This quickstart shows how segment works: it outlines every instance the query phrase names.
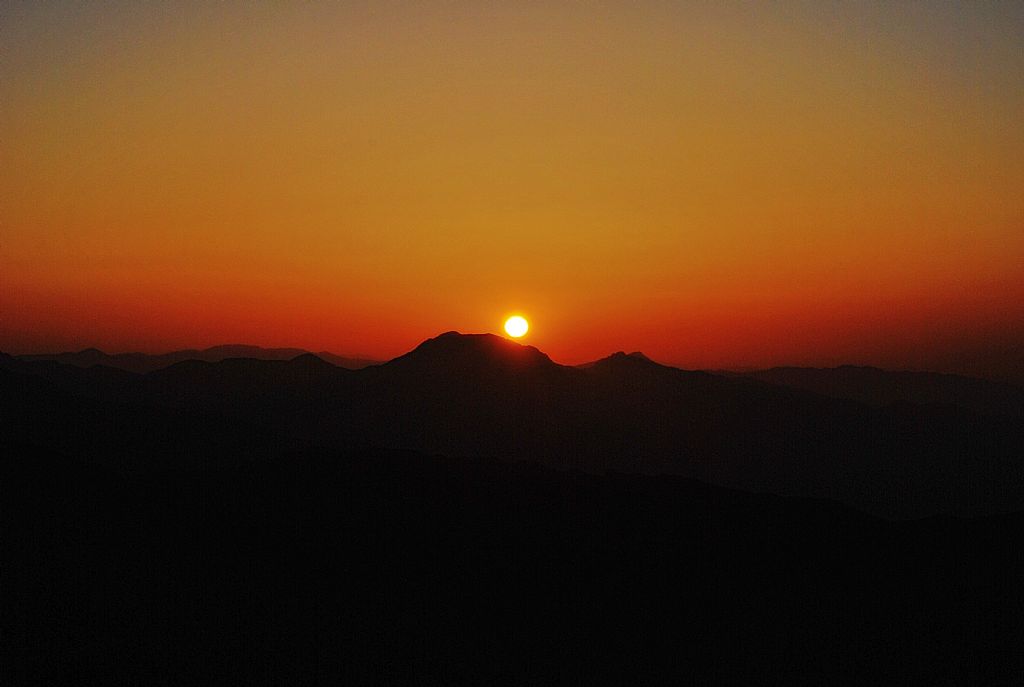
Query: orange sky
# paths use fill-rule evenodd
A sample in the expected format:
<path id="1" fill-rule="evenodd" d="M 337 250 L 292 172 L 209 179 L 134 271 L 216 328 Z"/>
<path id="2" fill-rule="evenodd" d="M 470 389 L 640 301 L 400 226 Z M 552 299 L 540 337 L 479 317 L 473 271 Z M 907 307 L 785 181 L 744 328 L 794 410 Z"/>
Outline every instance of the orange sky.
<path id="1" fill-rule="evenodd" d="M 0 24 L 0 349 L 12 352 L 83 348 L 157 351 L 238 341 L 389 358 L 444 330 L 499 331 L 504 314 L 521 310 L 534 323 L 527 340 L 562 362 L 580 362 L 620 349 L 643 350 L 656 359 L 692 367 L 857 363 L 919 368 L 957 357 L 1021 350 L 1024 336 L 1024 15 L 1020 3 L 778 3 L 764 9 L 729 3 L 443 3 L 433 9 L 386 2 L 257 8 L 241 3 L 158 6 L 50 2 L 2 5 Z"/>

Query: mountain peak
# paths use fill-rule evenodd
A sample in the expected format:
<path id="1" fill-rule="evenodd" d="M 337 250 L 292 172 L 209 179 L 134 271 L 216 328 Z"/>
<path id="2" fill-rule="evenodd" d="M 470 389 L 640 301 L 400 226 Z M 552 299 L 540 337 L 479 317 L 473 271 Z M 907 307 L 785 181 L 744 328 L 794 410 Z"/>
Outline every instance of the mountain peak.
<path id="1" fill-rule="evenodd" d="M 592 368 L 596 367 L 605 368 L 609 367 L 614 368 L 627 367 L 631 368 L 666 367 L 653 361 L 644 354 L 638 351 L 627 353 L 623 351 L 618 351 L 606 357 L 589 363 L 578 366 L 581 368 Z"/>
<path id="2" fill-rule="evenodd" d="M 395 359 L 389 364 L 433 366 L 438 365 L 453 368 L 484 368 L 523 369 L 555 365 L 547 355 L 532 346 L 520 344 L 493 334 L 465 334 L 455 331 L 448 331 L 425 341 L 408 353 Z"/>
<path id="3" fill-rule="evenodd" d="M 621 351 L 619 351 L 609 356 L 610 359 L 627 360 L 635 360 L 650 363 L 654 363 L 651 359 L 641 352 L 639 351 L 628 353 Z"/>
<path id="4" fill-rule="evenodd" d="M 337 366 L 315 354 L 306 352 L 291 359 L 288 363 L 311 369 L 328 369 L 337 367 Z"/>

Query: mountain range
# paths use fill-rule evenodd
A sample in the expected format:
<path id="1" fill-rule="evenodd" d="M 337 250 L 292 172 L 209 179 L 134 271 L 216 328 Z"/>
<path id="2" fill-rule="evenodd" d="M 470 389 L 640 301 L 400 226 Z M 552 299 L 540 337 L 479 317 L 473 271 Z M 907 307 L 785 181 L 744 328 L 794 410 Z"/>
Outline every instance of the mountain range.
<path id="1" fill-rule="evenodd" d="M 29 354 L 16 356 L 19 360 L 32 361 L 48 360 L 81 367 L 100 365 L 138 373 L 146 373 L 188 360 L 199 360 L 209 362 L 218 362 L 230 358 L 248 358 L 262 360 L 289 360 L 310 352 L 296 348 L 265 348 L 249 345 L 232 344 L 216 346 L 204 349 L 186 349 L 161 354 L 129 353 L 108 354 L 94 347 L 75 352 L 66 352 L 50 354 Z M 316 356 L 337 366 L 352 369 L 357 369 L 379 363 L 379 361 L 355 357 L 340 356 L 321 350 Z"/>
<path id="2" fill-rule="evenodd" d="M 49 399 L 32 404 L 13 401 L 8 406 L 33 432 L 30 437 L 47 445 L 102 442 L 107 434 L 122 439 L 136 430 L 86 422 L 66 423 L 69 407 L 100 418 L 128 408 L 156 415 L 189 413 L 258 427 L 260 433 L 300 446 L 377 448 L 486 459 L 530 461 L 561 470 L 680 475 L 727 487 L 791 496 L 835 499 L 872 514 L 901 518 L 943 514 L 974 515 L 1024 509 L 1024 392 L 1014 386 L 959 377 L 851 368 L 828 370 L 779 369 L 729 376 L 662 366 L 639 354 L 618 353 L 584 366 L 560 366 L 539 350 L 495 336 L 447 332 L 386 363 L 350 371 L 306 352 L 284 361 L 226 357 L 214 363 L 193 358 L 142 374 L 100 366 L 82 368 L 45 360 L 3 357 L 7 399 L 32 391 Z M 123 460 L 154 460 L 159 450 Z M 49 403 L 54 409 L 32 414 L 38 403 Z"/>

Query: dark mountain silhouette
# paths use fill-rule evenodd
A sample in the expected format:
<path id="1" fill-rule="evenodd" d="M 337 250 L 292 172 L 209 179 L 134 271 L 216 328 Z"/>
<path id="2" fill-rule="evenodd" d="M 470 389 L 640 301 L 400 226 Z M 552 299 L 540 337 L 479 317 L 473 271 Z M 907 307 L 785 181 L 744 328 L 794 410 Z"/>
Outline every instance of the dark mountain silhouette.
<path id="1" fill-rule="evenodd" d="M 559 366 L 538 350 L 492 336 L 447 333 L 384 365 L 348 371 L 307 353 L 287 360 L 184 361 L 146 374 L 0 356 L 0 519 L 2 527 L 4 684 L 561 684 L 1013 684 L 1024 669 L 1019 647 L 1024 638 L 1024 517 L 1019 513 L 963 519 L 948 513 L 992 513 L 1021 507 L 1023 431 L 1017 419 L 944 404 L 887 403 L 881 407 L 750 379 L 679 370 L 622 352 L 581 368 Z M 940 514 L 918 520 L 885 520 L 831 500 L 886 515 Z"/>
<path id="2" fill-rule="evenodd" d="M 776 384 L 810 391 L 835 398 L 847 398 L 875 406 L 884 406 L 903 401 L 919 404 L 956 405 L 984 414 L 1003 414 L 1024 418 L 1024 388 L 1012 384 L 955 375 L 913 371 L 888 371 L 872 367 L 842 366 L 835 368 L 814 368 L 782 367 L 746 372 L 745 376 Z"/>
<path id="3" fill-rule="evenodd" d="M 616 471 L 688 476 L 723 486 L 795 496 L 835 499 L 885 517 L 918 517 L 943 513 L 966 515 L 1004 512 L 1024 507 L 1024 431 L 1017 417 L 981 414 L 955 406 L 900 402 L 880 407 L 766 383 L 759 380 L 686 371 L 657 364 L 642 356 L 618 354 L 581 368 L 558 365 L 536 349 L 490 335 L 463 335 L 451 332 L 425 342 L 411 352 L 385 364 L 356 371 L 345 370 L 306 355 L 286 362 L 231 358 L 217 363 L 186 361 L 139 377 L 103 368 L 76 369 L 50 362 L 8 360 L 3 364 L 18 374 L 42 377 L 73 397 L 209 414 L 257 423 L 262 429 L 303 445 L 398 449 L 445 455 L 538 462 L 553 467 L 598 473 Z"/>
<path id="4" fill-rule="evenodd" d="M 381 364 L 383 361 L 365 358 L 349 356 L 342 356 L 326 351 L 319 351 L 313 355 L 336 366 L 348 369 L 360 369 L 371 366 Z"/>
<path id="5" fill-rule="evenodd" d="M 618 351 L 607 358 L 582 364 L 575 366 L 581 369 L 586 369 L 594 366 L 600 363 L 606 364 L 610 361 L 627 362 L 630 360 L 637 362 L 638 364 L 647 363 L 657 364 L 641 352 L 638 351 L 629 353 L 628 354 L 622 351 Z"/>
<path id="6" fill-rule="evenodd" d="M 523 371 L 533 368 L 550 368 L 555 366 L 549 357 L 532 346 L 525 346 L 491 334 L 472 334 L 466 335 L 451 331 L 424 342 L 410 352 L 389 362 L 389 367 L 422 372 L 442 371 L 446 374 L 486 373 L 493 371 Z"/>
<path id="7" fill-rule="evenodd" d="M 101 365 L 139 373 L 144 373 L 164 368 L 179 362 L 190 360 L 217 362 L 231 358 L 249 358 L 263 360 L 287 360 L 310 353 L 302 349 L 292 348 L 265 348 L 248 345 L 220 345 L 205 349 L 189 349 L 160 354 L 128 353 L 108 354 L 95 348 L 91 348 L 76 352 L 25 355 L 17 356 L 20 360 L 31 361 L 48 360 L 81 367 Z M 318 357 L 340 367 L 356 369 L 380 363 L 373 360 L 340 356 L 327 352 L 318 352 Z"/>

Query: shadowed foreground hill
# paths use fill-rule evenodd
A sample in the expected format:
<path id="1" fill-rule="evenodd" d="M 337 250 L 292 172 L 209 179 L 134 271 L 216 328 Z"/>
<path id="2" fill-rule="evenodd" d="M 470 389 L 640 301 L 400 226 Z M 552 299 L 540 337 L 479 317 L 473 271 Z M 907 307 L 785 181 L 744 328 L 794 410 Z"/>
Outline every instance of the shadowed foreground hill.
<path id="1" fill-rule="evenodd" d="M 187 468 L 126 472 L 10 443 L 0 464 L 7 497 L 3 503 L 5 684 L 566 684 L 710 684 L 1011 684 L 1021 665 L 1024 528 L 1020 516 L 964 521 L 942 519 L 897 523 L 875 520 L 831 503 L 742 494 L 679 478 L 563 473 L 525 464 L 447 459 L 395 451 L 292 451 L 263 443 L 247 451 L 222 438 L 201 444 L 219 447 Z M 220 424 L 204 428 L 212 437 L 230 430 Z"/>

